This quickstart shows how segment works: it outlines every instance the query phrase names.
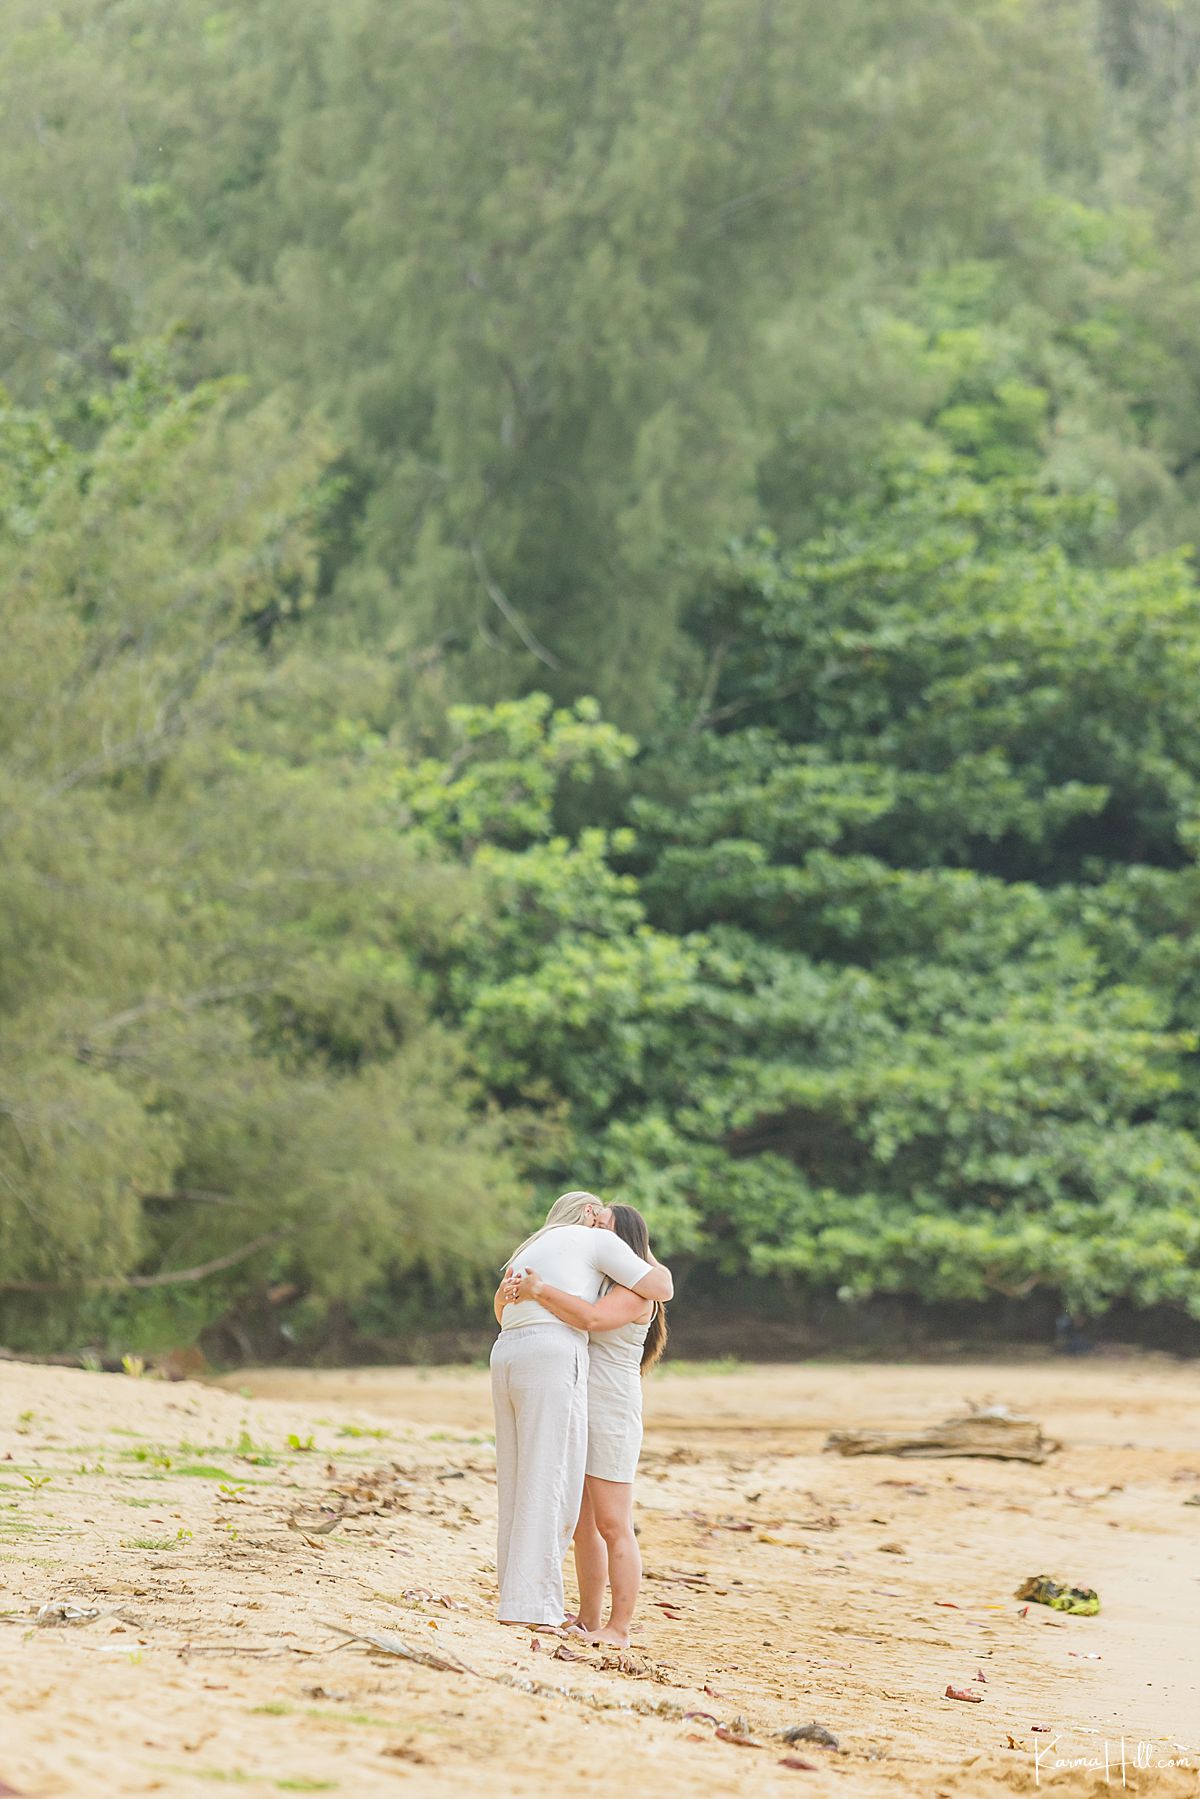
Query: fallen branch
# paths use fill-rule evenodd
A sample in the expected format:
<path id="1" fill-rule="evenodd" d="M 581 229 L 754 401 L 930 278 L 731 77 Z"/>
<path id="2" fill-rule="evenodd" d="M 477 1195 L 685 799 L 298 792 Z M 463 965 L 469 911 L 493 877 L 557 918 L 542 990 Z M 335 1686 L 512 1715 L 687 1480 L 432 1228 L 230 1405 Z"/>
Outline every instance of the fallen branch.
<path id="1" fill-rule="evenodd" d="M 886 1454 L 910 1457 L 936 1457 L 973 1456 L 1041 1462 L 1062 1445 L 1045 1437 L 1040 1425 L 1031 1418 L 1015 1415 L 1002 1406 L 973 1407 L 968 1411 L 917 1431 L 866 1430 L 829 1433 L 823 1448 L 843 1455 Z"/>

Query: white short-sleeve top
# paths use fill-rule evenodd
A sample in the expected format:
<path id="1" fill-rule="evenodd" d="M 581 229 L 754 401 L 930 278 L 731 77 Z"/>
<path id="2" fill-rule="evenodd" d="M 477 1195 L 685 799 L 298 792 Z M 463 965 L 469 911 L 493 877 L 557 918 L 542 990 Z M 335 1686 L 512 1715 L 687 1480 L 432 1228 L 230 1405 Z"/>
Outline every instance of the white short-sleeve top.
<path id="1" fill-rule="evenodd" d="M 591 1303 L 597 1301 L 606 1280 L 631 1289 L 651 1271 L 652 1264 L 639 1257 L 615 1232 L 601 1227 L 569 1225 L 553 1227 L 526 1248 L 515 1267 L 532 1270 L 549 1284 Z M 559 1323 L 548 1310 L 532 1299 L 507 1304 L 502 1311 L 501 1329 L 509 1329 L 536 1323 Z"/>

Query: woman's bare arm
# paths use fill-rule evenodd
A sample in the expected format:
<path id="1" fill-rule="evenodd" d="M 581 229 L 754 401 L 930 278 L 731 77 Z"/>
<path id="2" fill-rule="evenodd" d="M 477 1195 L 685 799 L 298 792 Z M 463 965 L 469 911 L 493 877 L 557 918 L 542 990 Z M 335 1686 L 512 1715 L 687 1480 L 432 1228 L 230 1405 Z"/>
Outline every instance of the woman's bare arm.
<path id="1" fill-rule="evenodd" d="M 506 1272 L 505 1279 L 499 1284 L 494 1297 L 494 1311 L 496 1319 L 498 1325 L 502 1324 L 502 1312 L 508 1301 L 505 1297 L 505 1290 L 508 1277 Z"/>
<path id="2" fill-rule="evenodd" d="M 645 1299 L 668 1302 L 673 1296 L 673 1279 L 668 1268 L 655 1260 L 651 1269 L 633 1288 L 634 1293 L 640 1295 Z"/>
<path id="3" fill-rule="evenodd" d="M 646 1298 L 627 1288 L 614 1285 L 599 1301 L 591 1302 L 547 1284 L 536 1273 L 526 1270 L 516 1289 L 518 1299 L 533 1299 L 563 1322 L 586 1331 L 614 1329 L 625 1323 L 640 1321 L 646 1309 Z"/>

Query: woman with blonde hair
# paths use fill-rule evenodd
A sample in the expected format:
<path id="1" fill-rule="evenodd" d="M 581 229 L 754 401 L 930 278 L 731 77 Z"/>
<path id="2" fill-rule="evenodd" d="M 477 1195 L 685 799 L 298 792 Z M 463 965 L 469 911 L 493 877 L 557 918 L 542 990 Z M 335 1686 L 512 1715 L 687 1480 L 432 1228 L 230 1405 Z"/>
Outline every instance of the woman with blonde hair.
<path id="1" fill-rule="evenodd" d="M 580 1607 L 576 1623 L 593 1641 L 627 1648 L 640 1584 L 641 1560 L 633 1523 L 633 1484 L 642 1442 L 642 1379 L 660 1358 L 668 1336 L 663 1305 L 616 1283 L 592 1304 L 551 1285 L 537 1273 L 527 1271 L 519 1278 L 510 1278 L 504 1290 L 514 1298 L 535 1300 L 562 1322 L 589 1331 L 588 1434 L 584 1492 L 574 1540 Z M 613 1230 L 642 1260 L 653 1262 L 646 1221 L 636 1208 L 618 1204 L 610 1208 Z M 611 1588 L 610 1616 L 604 1625 L 601 1621 L 606 1585 Z"/>
<path id="2" fill-rule="evenodd" d="M 532 1273 L 564 1294 L 592 1304 L 607 1280 L 639 1294 L 641 1303 L 669 1299 L 674 1291 L 669 1269 L 639 1255 L 612 1230 L 612 1212 L 594 1194 L 576 1189 L 555 1201 L 542 1228 L 518 1246 L 494 1298 L 495 1312 L 501 1328 L 490 1358 L 496 1429 L 498 1509 L 497 1568 L 501 1622 L 560 1627 L 565 1617 L 562 1562 L 578 1520 L 583 1492 L 588 1435 L 588 1339 L 586 1330 L 560 1320 L 534 1299 L 505 1296 L 509 1279 Z"/>

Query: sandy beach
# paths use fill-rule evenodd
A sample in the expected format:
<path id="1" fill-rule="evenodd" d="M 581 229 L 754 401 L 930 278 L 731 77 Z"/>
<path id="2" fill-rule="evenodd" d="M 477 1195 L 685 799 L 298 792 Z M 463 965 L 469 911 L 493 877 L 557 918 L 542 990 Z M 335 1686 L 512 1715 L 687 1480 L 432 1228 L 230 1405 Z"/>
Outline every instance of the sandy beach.
<path id="1" fill-rule="evenodd" d="M 624 1658 L 494 1622 L 494 1463 L 486 1369 L 242 1372 L 214 1385 L 5 1364 L 0 1375 L 0 1795 L 276 1793 L 598 1795 L 622 1786 L 665 1795 L 996 1796 L 1050 1790 L 1077 1799 L 1123 1790 L 1182 1798 L 1200 1791 L 1200 1414 L 1195 1370 L 1157 1356 L 920 1365 L 668 1366 L 650 1382 L 637 1518 L 647 1573 L 633 1650 Z M 821 1450 L 830 1429 L 935 1423 L 967 1400 L 993 1400 L 1034 1415 L 1062 1446 L 1041 1465 L 978 1459 L 841 1458 Z M 1099 1590 L 1101 1615 L 1069 1618 L 1013 1597 L 1023 1577 L 1044 1572 Z M 782 1732 L 816 1719 L 839 1745 L 785 1744 Z M 946 1698 L 947 1686 L 981 1695 L 977 1703 Z"/>

